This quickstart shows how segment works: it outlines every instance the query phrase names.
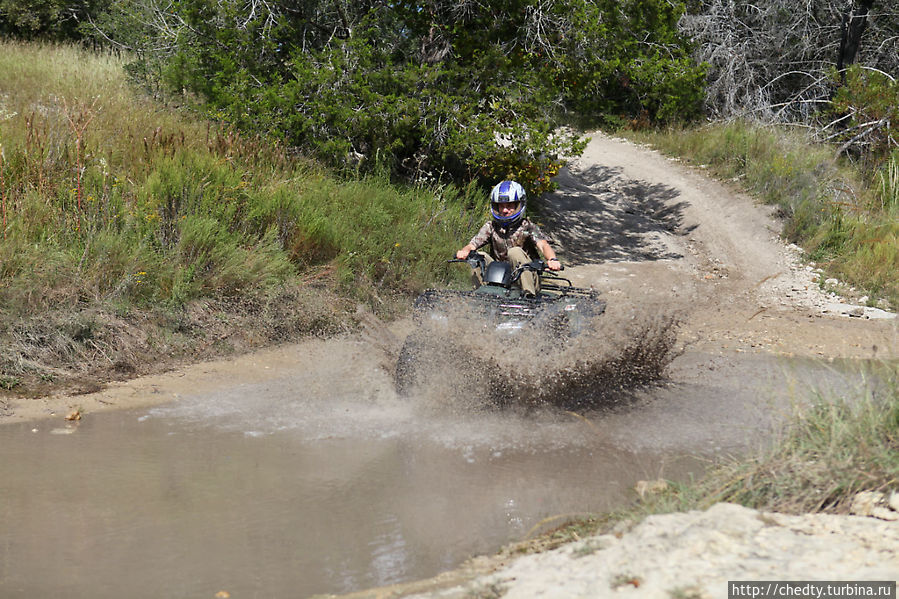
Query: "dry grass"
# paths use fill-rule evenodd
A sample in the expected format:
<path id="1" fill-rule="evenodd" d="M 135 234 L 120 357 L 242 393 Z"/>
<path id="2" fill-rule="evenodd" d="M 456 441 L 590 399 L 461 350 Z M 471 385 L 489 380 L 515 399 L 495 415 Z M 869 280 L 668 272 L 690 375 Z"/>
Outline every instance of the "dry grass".
<path id="1" fill-rule="evenodd" d="M 168 370 L 181 363 L 195 362 L 286 342 L 312 335 L 332 335 L 353 326 L 352 305 L 325 288 L 301 286 L 283 287 L 270 293 L 192 302 L 181 311 L 141 310 L 123 313 L 98 305 L 78 311 L 59 309 L 16 321 L 0 337 L 0 344 L 4 349 L 0 365 L 0 387 L 24 396 L 39 396 L 61 391 L 78 393 L 97 391 L 107 382 Z"/>
<path id="2" fill-rule="evenodd" d="M 790 513 L 824 512 L 847 513 L 852 500 L 860 491 L 884 491 L 899 490 L 899 367 L 895 364 L 879 364 L 862 375 L 867 383 L 853 396 L 833 397 L 811 392 L 811 397 L 797 405 L 793 416 L 770 446 L 756 455 L 727 460 L 710 469 L 703 479 L 693 484 L 671 483 L 665 491 L 648 497 L 634 508 L 637 513 L 654 513 L 688 509 L 704 509 L 717 502 L 733 502 L 757 509 Z"/>

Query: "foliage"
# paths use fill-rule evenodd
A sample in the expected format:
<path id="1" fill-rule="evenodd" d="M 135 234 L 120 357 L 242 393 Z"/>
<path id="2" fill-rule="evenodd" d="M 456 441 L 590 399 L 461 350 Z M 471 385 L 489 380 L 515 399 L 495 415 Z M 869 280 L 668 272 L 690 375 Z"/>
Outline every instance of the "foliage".
<path id="1" fill-rule="evenodd" d="M 578 111 L 613 124 L 626 120 L 644 125 L 690 120 L 699 114 L 704 96 L 705 67 L 691 58 L 692 43 L 680 32 L 679 22 L 685 11 L 684 3 L 661 0 L 632 0 L 628 2 L 607 1 L 567 7 L 580 32 L 568 46 L 568 52 L 561 57 L 562 65 L 557 75 L 563 83 L 567 101 Z"/>
<path id="2" fill-rule="evenodd" d="M 893 150 L 899 148 L 899 82 L 882 72 L 864 68 L 858 65 L 851 65 L 844 74 L 844 84 L 837 89 L 832 101 L 830 112 L 838 116 L 838 120 L 833 124 L 840 127 L 836 136 L 845 148 L 853 148 L 857 152 L 863 153 L 868 161 L 876 164 Z"/>
<path id="3" fill-rule="evenodd" d="M 506 176 L 519 177 L 532 194 L 552 189 L 552 177 L 567 159 L 583 150 L 583 141 L 575 135 L 554 132 L 568 110 L 592 112 L 594 121 L 604 114 L 663 121 L 695 115 L 701 95 L 701 69 L 690 63 L 686 41 L 675 31 L 682 4 L 659 0 L 596 3 L 583 0 L 495 0 L 489 3 L 432 1 L 338 3 L 312 2 L 291 6 L 256 2 L 181 0 L 165 10 L 154 0 L 120 0 L 101 19 L 102 34 L 139 53 L 131 72 L 173 90 L 195 93 L 210 115 L 253 130 L 272 132 L 291 144 L 351 173 L 387 173 L 412 181 L 482 180 L 486 185 Z M 156 35 L 142 23 L 157 23 Z"/>
<path id="4" fill-rule="evenodd" d="M 81 25 L 105 8 L 106 0 L 78 0 L 74 2 L 59 0 L 0 0 L 0 34 L 24 40 L 36 40 L 73 41 L 81 39 L 84 35 Z"/>

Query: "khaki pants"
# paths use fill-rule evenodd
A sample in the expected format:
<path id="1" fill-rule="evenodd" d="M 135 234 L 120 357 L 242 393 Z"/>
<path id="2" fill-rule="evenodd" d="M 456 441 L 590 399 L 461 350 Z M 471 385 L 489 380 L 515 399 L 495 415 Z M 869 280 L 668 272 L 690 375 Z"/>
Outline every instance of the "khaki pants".
<path id="1" fill-rule="evenodd" d="M 539 290 L 539 278 L 535 272 L 530 270 L 524 270 L 518 281 L 523 291 L 527 294 L 536 295 Z M 532 258 L 520 247 L 509 248 L 508 255 L 509 262 L 512 267 L 513 271 L 522 265 L 531 262 Z M 478 287 L 484 284 L 480 270 L 476 268 L 472 270 L 473 284 Z M 485 265 L 489 265 L 493 260 L 491 256 L 483 252 L 477 252 L 485 258 Z"/>

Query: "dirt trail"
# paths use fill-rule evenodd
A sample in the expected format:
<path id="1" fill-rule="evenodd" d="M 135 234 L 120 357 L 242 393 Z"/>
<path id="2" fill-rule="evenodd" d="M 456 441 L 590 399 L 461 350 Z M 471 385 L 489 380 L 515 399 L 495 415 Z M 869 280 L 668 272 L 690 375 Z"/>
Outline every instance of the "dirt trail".
<path id="1" fill-rule="evenodd" d="M 577 284 L 591 284 L 605 293 L 611 305 L 675 307 L 684 315 L 683 336 L 698 351 L 761 351 L 832 358 L 866 358 L 896 355 L 896 328 L 889 312 L 856 305 L 821 291 L 812 267 L 801 264 L 799 249 L 780 240 L 781 223 L 773 216 L 773 209 L 704 176 L 698 169 L 691 169 L 656 152 L 619 140 L 595 134 L 582 157 L 560 176 L 560 191 L 550 200 L 545 221 L 569 263 L 575 266 L 567 271 Z"/>

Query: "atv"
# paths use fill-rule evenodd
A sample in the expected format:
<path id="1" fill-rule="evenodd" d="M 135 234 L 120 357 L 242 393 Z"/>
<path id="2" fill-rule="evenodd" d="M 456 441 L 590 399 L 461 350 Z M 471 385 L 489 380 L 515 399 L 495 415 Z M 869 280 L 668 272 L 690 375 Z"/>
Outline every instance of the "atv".
<path id="1" fill-rule="evenodd" d="M 474 329 L 478 336 L 486 334 L 500 337 L 500 345 L 514 344 L 530 333 L 548 342 L 562 344 L 584 332 L 594 319 L 605 311 L 606 304 L 593 289 L 575 287 L 570 280 L 549 269 L 544 261 L 535 260 L 513 269 L 509 262 L 494 260 L 488 264 L 483 254 L 473 251 L 464 259 L 450 259 L 447 263 L 466 263 L 479 274 L 477 287 L 469 291 L 429 289 L 415 300 L 413 307 L 414 330 L 406 339 L 398 357 L 395 375 L 396 389 L 401 394 L 407 394 L 428 372 L 430 365 L 448 360 L 477 359 L 470 348 L 460 348 L 450 338 L 450 333 L 466 325 Z M 536 296 L 528 296 L 517 282 L 525 271 L 536 272 L 540 282 Z"/>

